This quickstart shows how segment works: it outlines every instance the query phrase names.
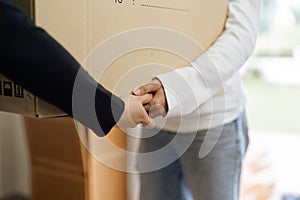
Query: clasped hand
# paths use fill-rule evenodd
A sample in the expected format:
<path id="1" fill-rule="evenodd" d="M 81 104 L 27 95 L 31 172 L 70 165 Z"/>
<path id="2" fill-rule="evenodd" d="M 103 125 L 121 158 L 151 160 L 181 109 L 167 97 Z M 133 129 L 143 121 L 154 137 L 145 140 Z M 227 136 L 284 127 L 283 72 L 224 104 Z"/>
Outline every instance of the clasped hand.
<path id="1" fill-rule="evenodd" d="M 129 127 L 133 128 L 138 124 L 142 124 L 149 128 L 154 126 L 153 118 L 160 116 L 165 116 L 168 110 L 167 102 L 164 89 L 159 79 L 154 78 L 151 82 L 140 87 L 132 91 L 132 95 L 121 97 L 125 103 L 125 109 L 117 125 L 122 128 Z"/>

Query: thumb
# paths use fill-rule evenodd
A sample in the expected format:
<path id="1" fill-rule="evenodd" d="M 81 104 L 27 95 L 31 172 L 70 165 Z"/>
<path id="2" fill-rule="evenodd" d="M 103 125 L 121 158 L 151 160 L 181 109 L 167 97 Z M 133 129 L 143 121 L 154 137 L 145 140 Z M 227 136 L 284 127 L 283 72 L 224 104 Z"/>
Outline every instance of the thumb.
<path id="1" fill-rule="evenodd" d="M 153 128 L 155 125 L 153 119 L 151 118 L 147 115 L 147 117 L 145 117 L 145 118 L 142 122 L 143 125 L 149 128 Z"/>
<path id="2" fill-rule="evenodd" d="M 147 84 L 146 84 L 135 89 L 134 89 L 132 93 L 135 95 L 140 96 L 145 94 L 154 92 L 160 89 L 161 88 L 161 84 L 157 83 L 149 83 Z"/>

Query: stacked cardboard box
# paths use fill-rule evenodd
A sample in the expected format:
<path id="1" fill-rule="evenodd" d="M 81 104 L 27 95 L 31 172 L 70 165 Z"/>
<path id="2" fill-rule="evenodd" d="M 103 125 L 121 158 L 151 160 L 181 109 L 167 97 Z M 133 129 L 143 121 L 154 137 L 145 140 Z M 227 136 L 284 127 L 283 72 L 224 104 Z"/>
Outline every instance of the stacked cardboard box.
<path id="1" fill-rule="evenodd" d="M 86 175 L 83 166 L 80 142 L 78 136 L 75 131 L 73 120 L 68 118 L 54 119 L 41 119 L 25 118 L 27 136 L 31 155 L 32 173 L 32 200 L 54 200 L 52 199 L 63 200 L 69 199 L 76 200 L 81 200 L 85 199 L 86 191 L 86 182 L 85 177 Z"/>

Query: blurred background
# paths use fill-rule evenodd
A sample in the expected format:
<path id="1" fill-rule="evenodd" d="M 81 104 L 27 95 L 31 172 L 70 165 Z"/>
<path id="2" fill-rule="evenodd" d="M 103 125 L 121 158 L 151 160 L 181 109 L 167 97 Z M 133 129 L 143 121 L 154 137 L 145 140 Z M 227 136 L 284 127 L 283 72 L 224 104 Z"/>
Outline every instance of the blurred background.
<path id="1" fill-rule="evenodd" d="M 242 200 L 291 200 L 300 199 L 300 161 L 299 157 L 300 147 L 300 70 L 300 0 L 264 0 L 260 33 L 257 43 L 255 53 L 245 66 L 242 72 L 244 76 L 248 97 L 247 108 L 251 142 L 246 156 L 242 178 Z"/>
<path id="2" fill-rule="evenodd" d="M 241 187 L 241 200 L 300 200 L 300 161 L 299 157 L 300 149 L 300 98 L 300 0 L 263 0 L 263 7 L 260 33 L 254 55 L 249 60 L 242 70 L 246 86 L 248 99 L 247 107 L 249 126 L 250 143 L 244 164 Z M 22 117 L 5 113 L 0 113 L 0 199 L 12 193 L 21 194 L 26 197 L 31 197 L 31 170 L 28 146 L 22 142 L 27 140 L 23 128 Z M 72 187 L 69 193 L 78 195 Z M 18 196 L 12 199 L 24 199 Z M 78 171 L 83 177 L 84 172 Z M 10 127 L 7 131 L 5 127 Z M 98 191 L 98 188 L 93 188 Z"/>

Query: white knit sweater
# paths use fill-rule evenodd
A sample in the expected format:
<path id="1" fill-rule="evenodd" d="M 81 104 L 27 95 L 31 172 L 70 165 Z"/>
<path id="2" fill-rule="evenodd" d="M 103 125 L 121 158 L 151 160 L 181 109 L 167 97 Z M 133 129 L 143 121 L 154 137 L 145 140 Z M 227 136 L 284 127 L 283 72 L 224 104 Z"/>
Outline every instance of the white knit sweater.
<path id="1" fill-rule="evenodd" d="M 202 55 L 189 66 L 156 76 L 162 83 L 164 87 L 169 110 L 165 118 L 166 120 L 163 125 L 159 125 L 163 120 L 160 118 L 156 120 L 158 125 L 163 127 L 168 130 L 184 133 L 207 129 L 228 123 L 238 117 L 245 107 L 245 98 L 242 80 L 238 71 L 244 64 L 252 53 L 254 49 L 259 29 L 260 14 L 261 8 L 261 0 L 229 0 L 228 7 L 228 13 L 224 31 L 214 44 Z"/>

